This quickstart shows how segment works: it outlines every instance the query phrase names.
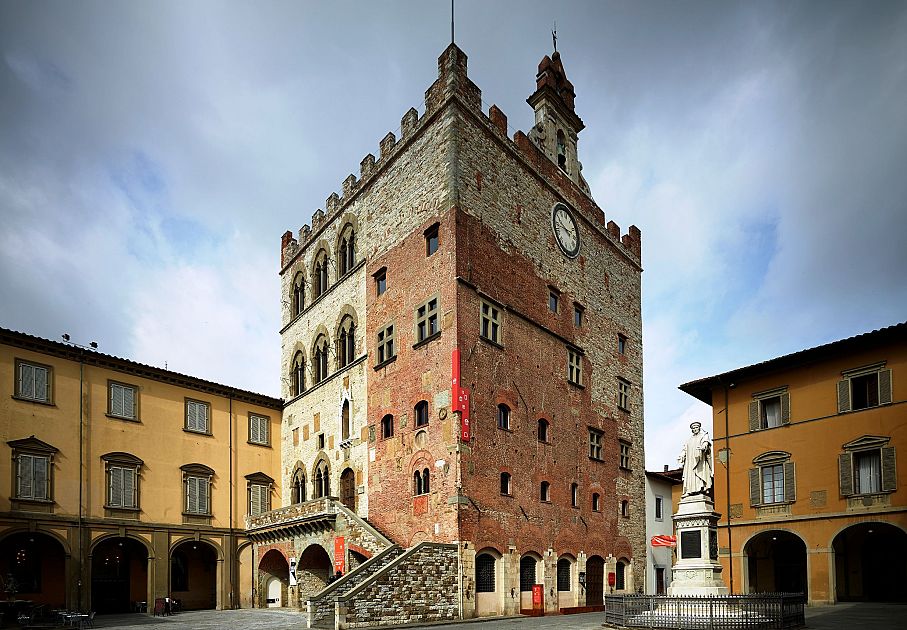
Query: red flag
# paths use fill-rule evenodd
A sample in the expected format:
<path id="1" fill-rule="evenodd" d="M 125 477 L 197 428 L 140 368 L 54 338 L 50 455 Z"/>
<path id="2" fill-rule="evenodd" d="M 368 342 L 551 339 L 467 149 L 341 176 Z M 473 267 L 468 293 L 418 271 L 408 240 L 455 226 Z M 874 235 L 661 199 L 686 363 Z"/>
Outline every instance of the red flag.
<path id="1" fill-rule="evenodd" d="M 676 537 L 667 535 L 656 535 L 651 538 L 651 545 L 654 547 L 676 547 Z"/>

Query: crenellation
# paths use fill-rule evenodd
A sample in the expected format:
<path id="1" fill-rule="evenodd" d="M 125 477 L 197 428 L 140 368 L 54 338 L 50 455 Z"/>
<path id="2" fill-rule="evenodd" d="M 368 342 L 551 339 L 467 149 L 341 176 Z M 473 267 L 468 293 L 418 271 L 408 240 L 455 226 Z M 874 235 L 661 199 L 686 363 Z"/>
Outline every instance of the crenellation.
<path id="1" fill-rule="evenodd" d="M 376 159 L 373 154 L 369 153 L 361 160 L 360 165 L 360 179 L 364 181 L 364 180 L 370 176 L 373 171 L 375 167 Z"/>
<path id="2" fill-rule="evenodd" d="M 343 195 L 343 200 L 348 201 L 357 187 L 358 181 L 354 174 L 349 174 L 343 181 L 342 185 Z"/>
<path id="3" fill-rule="evenodd" d="M 405 138 L 411 135 L 412 132 L 416 129 L 418 122 L 418 111 L 414 108 L 410 108 L 404 115 L 401 120 L 401 137 Z"/>
<path id="4" fill-rule="evenodd" d="M 607 229 L 611 236 L 616 240 L 620 240 L 621 234 L 619 225 L 612 220 L 607 222 Z"/>
<path id="5" fill-rule="evenodd" d="M 329 216 L 333 216 L 334 212 L 340 207 L 340 198 L 338 194 L 334 192 L 326 199 L 325 203 L 326 207 L 325 214 Z"/>
<path id="6" fill-rule="evenodd" d="M 324 220 L 325 213 L 322 209 L 318 209 L 313 213 L 312 220 L 312 227 L 315 231 L 320 227 Z"/>
<path id="7" fill-rule="evenodd" d="M 389 132 L 381 141 L 379 146 L 381 155 L 380 158 L 383 162 L 390 154 L 396 145 L 396 138 L 394 132 Z"/>
<path id="8" fill-rule="evenodd" d="M 488 116 L 491 122 L 498 131 L 506 138 L 507 134 L 507 116 L 500 110 L 496 104 L 495 104 L 490 107 Z"/>

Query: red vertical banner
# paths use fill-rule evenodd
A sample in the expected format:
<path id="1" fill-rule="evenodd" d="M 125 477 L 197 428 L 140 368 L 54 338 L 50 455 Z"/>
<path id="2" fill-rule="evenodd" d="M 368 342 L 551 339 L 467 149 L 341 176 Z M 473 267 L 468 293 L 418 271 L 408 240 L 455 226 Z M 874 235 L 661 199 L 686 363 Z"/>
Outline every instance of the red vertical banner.
<path id="1" fill-rule="evenodd" d="M 345 573 L 345 538 L 342 536 L 337 536 L 334 540 L 334 567 L 335 573 L 338 572 Z"/>
<path id="2" fill-rule="evenodd" d="M 453 411 L 458 411 L 461 415 L 461 441 L 468 442 L 471 438 L 470 403 L 470 394 L 469 390 L 461 386 L 460 369 L 460 352 L 458 348 L 454 348 L 452 355 L 452 407 Z"/>

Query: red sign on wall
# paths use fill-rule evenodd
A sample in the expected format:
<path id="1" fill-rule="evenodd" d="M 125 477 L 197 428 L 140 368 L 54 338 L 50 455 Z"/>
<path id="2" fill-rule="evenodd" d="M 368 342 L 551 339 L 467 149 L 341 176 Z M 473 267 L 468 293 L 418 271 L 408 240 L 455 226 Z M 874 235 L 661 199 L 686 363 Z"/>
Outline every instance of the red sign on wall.
<path id="1" fill-rule="evenodd" d="M 343 536 L 339 536 L 334 538 L 334 570 L 342 573 L 345 572 L 345 540 Z"/>
<path id="2" fill-rule="evenodd" d="M 616 581 L 616 574 L 613 572 L 609 572 L 608 575 L 608 585 L 612 587 L 615 585 Z"/>
<path id="3" fill-rule="evenodd" d="M 543 600 L 544 586 L 540 584 L 536 584 L 532 586 L 532 599 L 533 609 L 543 609 Z"/>
<path id="4" fill-rule="evenodd" d="M 460 352 L 458 348 L 454 348 L 452 355 L 452 410 L 461 414 L 461 441 L 468 442 L 471 438 L 470 403 L 470 394 L 469 390 L 461 386 L 460 373 Z"/>

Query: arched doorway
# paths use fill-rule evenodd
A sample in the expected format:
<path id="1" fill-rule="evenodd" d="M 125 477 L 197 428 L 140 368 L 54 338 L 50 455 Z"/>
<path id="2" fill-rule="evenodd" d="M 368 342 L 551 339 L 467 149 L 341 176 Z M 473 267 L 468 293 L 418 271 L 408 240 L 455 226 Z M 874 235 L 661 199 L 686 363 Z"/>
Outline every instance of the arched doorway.
<path id="1" fill-rule="evenodd" d="M 577 605 L 575 596 L 574 585 L 574 575 L 575 559 L 569 555 L 564 555 L 558 559 L 556 567 L 556 579 L 558 602 L 558 608 L 570 608 Z"/>
<path id="2" fill-rule="evenodd" d="M 743 549 L 747 564 L 748 589 L 750 593 L 771 592 L 800 593 L 808 594 L 806 555 L 806 545 L 796 534 L 780 530 L 769 530 L 758 534 L 749 540 Z"/>
<path id="3" fill-rule="evenodd" d="M 272 549 L 264 554 L 259 563 L 259 571 L 261 582 L 261 591 L 264 596 L 263 607 L 279 607 L 287 605 L 287 590 L 289 583 L 289 568 L 286 558 L 278 550 Z"/>
<path id="4" fill-rule="evenodd" d="M 848 527 L 837 535 L 832 543 L 835 559 L 836 593 L 839 601 L 907 602 L 907 533 L 891 524 L 877 522 L 872 523 L 862 523 Z"/>
<path id="5" fill-rule="evenodd" d="M 216 608 L 217 584 L 217 553 L 213 546 L 202 541 L 189 540 L 179 544 L 171 551 L 170 564 L 171 573 L 170 590 L 171 596 L 178 600 L 182 610 L 200 610 Z"/>
<path id="6" fill-rule="evenodd" d="M 11 576 L 15 587 L 14 597 L 56 607 L 64 607 L 66 598 L 66 553 L 60 542 L 51 536 L 37 532 L 19 532 L 11 535 L 0 541 L 0 575 L 7 584 Z"/>
<path id="7" fill-rule="evenodd" d="M 123 537 L 112 537 L 101 541 L 92 551 L 91 566 L 91 608 L 100 614 L 132 612 L 136 610 L 135 602 L 146 602 L 148 589 L 148 554 L 146 546 L 134 539 Z"/>
<path id="8" fill-rule="evenodd" d="M 340 479 L 340 497 L 341 501 L 345 506 L 354 511 L 356 510 L 356 493 L 355 474 L 352 469 L 348 468 L 342 472 Z"/>
<path id="9" fill-rule="evenodd" d="M 297 570 L 298 587 L 300 600 L 305 601 L 315 594 L 319 592 L 327 585 L 330 578 L 333 574 L 333 564 L 330 557 L 323 547 L 314 543 L 306 548 L 298 561 Z"/>
<path id="10" fill-rule="evenodd" d="M 499 577 L 500 556 L 497 551 L 488 549 L 481 552 L 475 557 L 475 577 L 474 586 L 476 598 L 476 616 L 498 615 L 502 613 L 502 589 Z"/>
<path id="11" fill-rule="evenodd" d="M 520 563 L 520 610 L 532 609 L 532 587 L 536 584 L 540 582 L 537 570 L 540 563 L 538 558 L 535 555 L 528 554 L 521 556 Z"/>
<path id="12" fill-rule="evenodd" d="M 586 606 L 601 606 L 604 602 L 603 598 L 604 590 L 604 570 L 605 562 L 602 557 L 595 555 L 588 558 L 586 564 Z"/>

